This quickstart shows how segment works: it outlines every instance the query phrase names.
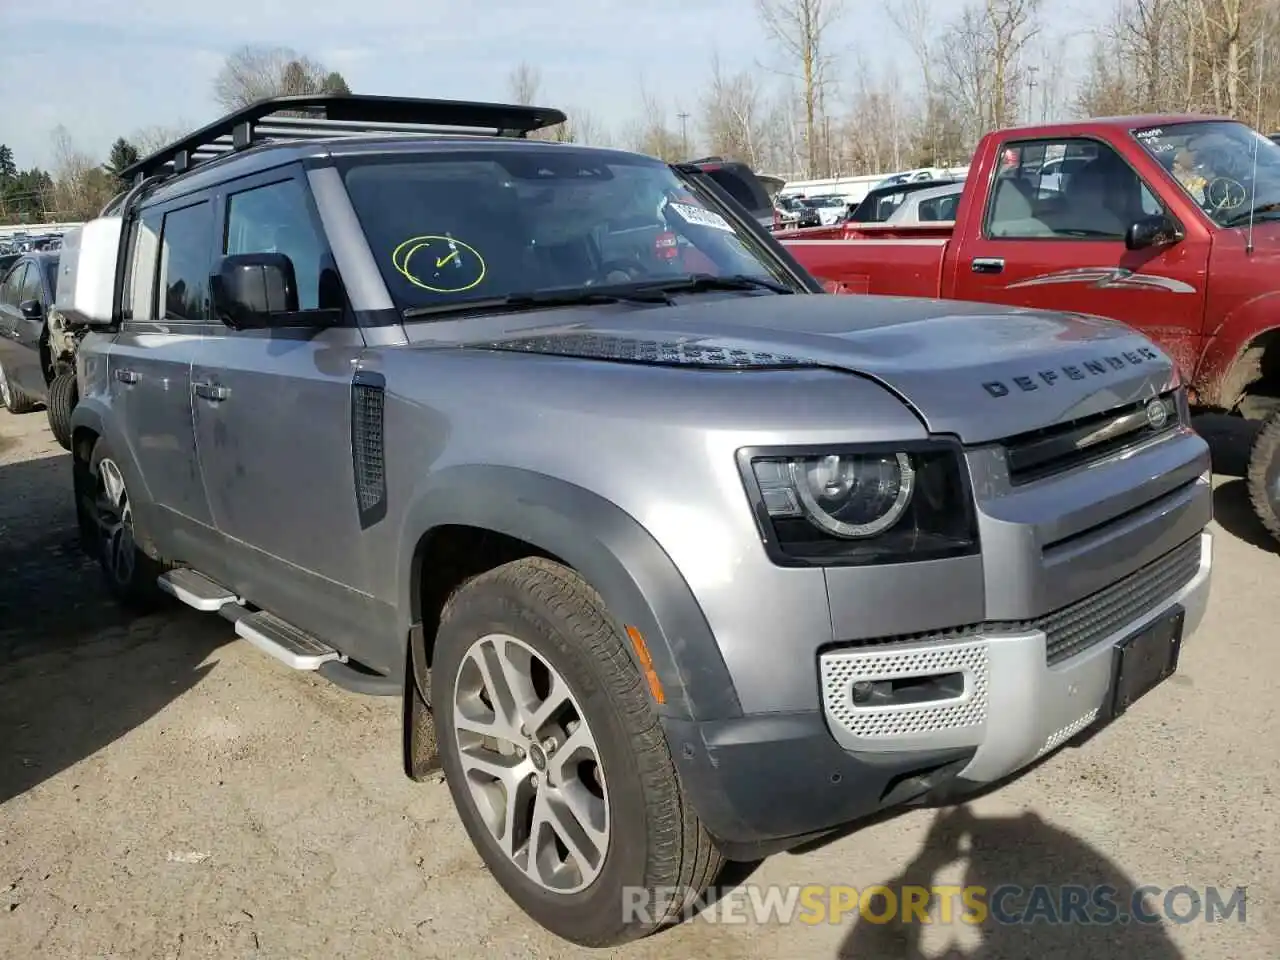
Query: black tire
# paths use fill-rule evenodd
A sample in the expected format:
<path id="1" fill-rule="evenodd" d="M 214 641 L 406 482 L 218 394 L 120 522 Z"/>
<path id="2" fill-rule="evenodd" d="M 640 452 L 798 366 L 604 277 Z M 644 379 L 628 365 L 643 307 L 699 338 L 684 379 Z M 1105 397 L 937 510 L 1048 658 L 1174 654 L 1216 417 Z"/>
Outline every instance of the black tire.
<path id="1" fill-rule="evenodd" d="M 0 364 L 0 405 L 4 406 L 13 414 L 18 415 L 30 413 L 40 405 L 38 400 L 12 382 L 2 364 Z"/>
<path id="2" fill-rule="evenodd" d="M 570 570 L 547 560 L 530 558 L 506 564 L 470 580 L 455 592 L 443 610 L 432 665 L 432 701 L 444 774 L 464 826 L 491 873 L 516 904 L 544 928 L 577 945 L 605 948 L 638 939 L 675 920 L 714 880 L 724 862 L 683 793 L 647 687 L 628 652 L 626 640 L 596 592 Z M 523 641 L 561 675 L 579 706 L 598 749 L 609 804 L 610 836 L 600 872 L 589 886 L 575 893 L 558 893 L 531 880 L 500 847 L 481 817 L 466 782 L 454 722 L 454 688 L 465 654 L 478 639 L 502 633 Z M 627 915 L 626 888 L 652 891 L 642 908 Z M 654 905 L 653 892 L 685 891 L 683 898 Z"/>
<path id="3" fill-rule="evenodd" d="M 46 405 L 46 411 L 50 430 L 57 441 L 64 449 L 71 450 L 71 416 L 78 399 L 78 387 L 75 373 L 64 373 L 55 376 L 49 386 L 48 399 Z"/>
<path id="4" fill-rule="evenodd" d="M 1275 413 L 1266 419 L 1252 446 L 1247 471 L 1247 484 L 1252 507 L 1260 522 L 1276 541 L 1280 542 L 1280 413 Z"/>
<path id="5" fill-rule="evenodd" d="M 132 507 L 122 475 L 105 440 L 100 439 L 93 448 L 85 480 L 91 502 L 83 502 L 88 518 L 81 513 L 83 531 L 86 518 L 91 525 L 91 535 L 96 541 L 95 553 L 102 569 L 108 590 L 124 607 L 144 613 L 166 602 L 166 596 L 158 587 L 157 578 L 169 568 L 166 564 L 149 556 L 138 547 L 132 520 Z M 111 506 L 105 478 L 113 467 L 124 498 L 118 507 Z"/>

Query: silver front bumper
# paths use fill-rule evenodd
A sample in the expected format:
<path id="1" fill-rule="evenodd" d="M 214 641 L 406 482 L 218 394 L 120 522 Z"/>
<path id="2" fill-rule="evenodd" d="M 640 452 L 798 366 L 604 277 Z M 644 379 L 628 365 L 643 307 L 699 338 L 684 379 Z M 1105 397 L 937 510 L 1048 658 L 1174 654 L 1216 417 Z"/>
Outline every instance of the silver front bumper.
<path id="1" fill-rule="evenodd" d="M 959 777 L 979 783 L 997 781 L 1059 746 L 1092 724 L 1104 709 L 1112 683 L 1113 649 L 1117 643 L 1180 604 L 1185 611 L 1183 640 L 1195 633 L 1207 607 L 1212 565 L 1212 535 L 1206 531 L 1199 535 L 1199 566 L 1188 582 L 1068 658 L 1050 664 L 1045 630 L 1003 631 L 830 651 L 820 655 L 823 705 L 829 729 L 843 748 L 856 752 L 885 753 L 976 747 L 976 753 Z M 941 674 L 962 674 L 964 687 L 955 697 L 902 706 L 859 706 L 853 702 L 853 683 L 935 676 Z"/>

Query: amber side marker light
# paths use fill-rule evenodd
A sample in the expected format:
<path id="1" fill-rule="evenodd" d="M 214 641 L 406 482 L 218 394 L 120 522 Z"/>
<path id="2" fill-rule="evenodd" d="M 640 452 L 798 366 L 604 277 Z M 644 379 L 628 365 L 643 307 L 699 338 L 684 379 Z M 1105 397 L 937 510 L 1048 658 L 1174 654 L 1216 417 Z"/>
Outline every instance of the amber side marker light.
<path id="1" fill-rule="evenodd" d="M 625 629 L 638 657 L 652 695 L 656 703 L 665 705 L 665 695 L 659 679 L 653 665 L 652 659 L 642 635 L 636 627 L 628 625 Z"/>

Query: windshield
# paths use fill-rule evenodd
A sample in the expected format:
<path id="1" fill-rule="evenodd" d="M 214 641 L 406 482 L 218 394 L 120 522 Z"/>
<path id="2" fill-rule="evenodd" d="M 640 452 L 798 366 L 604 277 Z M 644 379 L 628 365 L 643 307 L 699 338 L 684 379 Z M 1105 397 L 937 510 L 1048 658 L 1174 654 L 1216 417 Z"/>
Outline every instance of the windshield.
<path id="1" fill-rule="evenodd" d="M 349 195 L 389 290 L 400 310 L 445 309 L 452 304 L 555 291 L 647 285 L 692 275 L 759 279 L 773 284 L 790 283 L 753 237 L 740 232 L 666 165 L 648 157 L 565 148 L 530 147 L 344 160 L 341 167 Z"/>
<path id="2" fill-rule="evenodd" d="M 1240 122 L 1208 121 L 1176 124 L 1134 131 L 1135 138 L 1173 177 L 1190 197 L 1220 226 L 1238 226 L 1248 222 L 1251 210 L 1259 220 L 1280 216 L 1280 146 Z"/>

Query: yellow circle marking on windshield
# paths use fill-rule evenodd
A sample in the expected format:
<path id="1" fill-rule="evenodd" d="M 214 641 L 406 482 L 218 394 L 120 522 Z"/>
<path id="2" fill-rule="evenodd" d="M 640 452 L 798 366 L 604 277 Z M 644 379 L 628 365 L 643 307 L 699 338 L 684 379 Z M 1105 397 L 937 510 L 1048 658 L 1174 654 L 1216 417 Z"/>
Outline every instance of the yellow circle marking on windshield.
<path id="1" fill-rule="evenodd" d="M 458 239 L 441 235 L 423 235 L 404 241 L 392 252 L 392 260 L 396 270 L 414 285 L 433 292 L 444 293 L 460 293 L 474 288 L 483 281 L 487 269 L 484 259 L 474 247 Z M 427 265 L 421 268 L 423 272 L 430 268 L 429 283 L 411 269 L 411 263 L 425 251 L 428 259 L 419 261 Z"/>

